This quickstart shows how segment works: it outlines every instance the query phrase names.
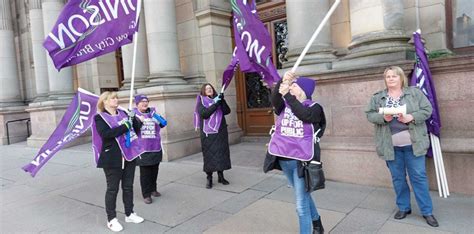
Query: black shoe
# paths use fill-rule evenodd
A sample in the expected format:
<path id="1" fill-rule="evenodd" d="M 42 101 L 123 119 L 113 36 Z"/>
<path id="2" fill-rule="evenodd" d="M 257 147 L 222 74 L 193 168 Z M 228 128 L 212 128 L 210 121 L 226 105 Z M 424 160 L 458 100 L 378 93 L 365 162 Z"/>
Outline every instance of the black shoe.
<path id="1" fill-rule="evenodd" d="M 438 227 L 439 225 L 437 221 L 433 215 L 429 215 L 427 216 L 423 216 L 425 219 L 428 225 L 432 226 L 433 227 Z"/>
<path id="2" fill-rule="evenodd" d="M 223 185 L 227 185 L 230 183 L 224 178 L 223 171 L 218 171 L 218 183 L 222 183 Z"/>
<path id="3" fill-rule="evenodd" d="M 405 211 L 401 211 L 399 210 L 394 216 L 395 219 L 403 219 L 409 214 L 411 214 L 411 210 Z"/>
<path id="4" fill-rule="evenodd" d="M 155 197 L 160 197 L 161 195 L 162 194 L 157 191 L 155 191 L 150 194 Z"/>
<path id="5" fill-rule="evenodd" d="M 206 187 L 207 189 L 211 189 L 212 187 L 212 176 L 207 176 L 207 180 Z"/>
<path id="6" fill-rule="evenodd" d="M 319 220 L 314 220 L 312 221 L 313 225 L 313 234 L 322 234 L 324 233 L 324 229 L 321 221 L 321 218 L 317 219 Z"/>

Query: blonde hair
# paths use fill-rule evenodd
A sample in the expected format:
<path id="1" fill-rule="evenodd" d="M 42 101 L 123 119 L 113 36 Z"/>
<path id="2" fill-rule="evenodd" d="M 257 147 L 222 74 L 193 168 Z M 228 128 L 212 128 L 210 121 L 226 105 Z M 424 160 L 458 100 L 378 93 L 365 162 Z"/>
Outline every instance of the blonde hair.
<path id="1" fill-rule="evenodd" d="M 398 66 L 389 66 L 391 67 L 387 67 L 384 72 L 384 81 L 386 88 L 387 86 L 387 84 L 385 79 L 386 75 L 386 74 L 389 70 L 393 71 L 397 75 L 400 77 L 401 87 L 402 88 L 407 87 L 408 85 L 407 77 L 406 76 L 403 70 L 403 69 Z"/>
<path id="2" fill-rule="evenodd" d="M 105 101 L 110 99 L 118 97 L 117 93 L 116 92 L 104 91 L 100 96 L 98 101 L 97 106 L 98 111 L 103 112 L 105 111 Z"/>

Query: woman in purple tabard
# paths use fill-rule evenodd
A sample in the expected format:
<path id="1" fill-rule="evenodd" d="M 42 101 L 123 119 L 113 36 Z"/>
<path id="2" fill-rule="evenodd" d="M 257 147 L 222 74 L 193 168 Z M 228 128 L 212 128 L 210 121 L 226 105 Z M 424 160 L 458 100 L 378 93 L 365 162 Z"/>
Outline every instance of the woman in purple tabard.
<path id="1" fill-rule="evenodd" d="M 277 115 L 275 131 L 269 144 L 267 156 L 264 165 L 264 173 L 274 169 L 282 170 L 288 179 L 288 183 L 292 186 L 295 194 L 300 233 L 323 233 L 324 229 L 322 225 L 320 217 L 310 193 L 306 191 L 303 177 L 299 172 L 302 166 L 301 161 L 313 161 L 320 162 L 320 155 L 319 138 L 323 135 L 326 124 L 325 116 L 322 108 L 318 103 L 311 101 L 312 94 L 315 88 L 315 81 L 311 79 L 302 77 L 296 78 L 293 72 L 286 72 L 282 80 L 278 82 L 272 93 L 272 104 Z"/>
<path id="2" fill-rule="evenodd" d="M 198 96 L 194 115 L 195 119 L 194 123 L 196 128 L 200 128 L 201 145 L 203 154 L 203 170 L 207 175 L 207 179 L 206 188 L 212 188 L 212 173 L 217 171 L 218 177 L 218 182 L 228 186 L 229 182 L 224 177 L 223 171 L 231 168 L 230 153 L 229 149 L 227 123 L 224 116 L 230 113 L 231 111 L 222 94 L 218 95 L 211 84 L 207 83 L 202 86 L 200 94 Z"/>
<path id="3" fill-rule="evenodd" d="M 135 131 L 138 133 L 143 123 L 133 116 L 133 112 L 129 112 L 133 119 L 133 123 L 130 122 L 128 114 L 123 111 L 118 109 L 118 100 L 116 92 L 107 92 L 101 94 L 98 101 L 98 114 L 94 117 L 95 122 L 94 125 L 102 143 L 99 150 L 100 154 L 97 163 L 97 168 L 103 168 L 105 175 L 107 184 L 107 188 L 105 196 L 105 207 L 108 218 L 107 227 L 114 232 L 120 232 L 123 228 L 116 218 L 116 200 L 120 183 L 122 188 L 124 205 L 126 217 L 124 222 L 140 223 L 145 220 L 133 212 L 133 184 L 136 164 L 135 160 L 129 161 L 125 160 L 122 149 L 125 147 L 125 136 L 133 127 L 133 130 L 130 138 L 136 139 Z"/>
<path id="4" fill-rule="evenodd" d="M 136 107 L 134 110 L 137 116 L 142 116 L 144 119 L 138 139 L 145 151 L 137 160 L 137 165 L 140 166 L 140 182 L 144 203 L 148 204 L 152 203 L 152 197 L 158 197 L 162 195 L 157 190 L 157 178 L 159 169 L 159 165 L 162 160 L 162 152 L 160 130 L 166 126 L 167 121 L 157 113 L 155 108 L 149 106 L 149 101 L 146 95 L 135 95 L 135 101 Z"/>

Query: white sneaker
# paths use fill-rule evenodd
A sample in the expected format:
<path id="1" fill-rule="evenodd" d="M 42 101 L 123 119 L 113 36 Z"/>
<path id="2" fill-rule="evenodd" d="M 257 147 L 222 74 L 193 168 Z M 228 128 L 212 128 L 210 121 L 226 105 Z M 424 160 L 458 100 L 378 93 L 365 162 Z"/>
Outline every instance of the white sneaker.
<path id="1" fill-rule="evenodd" d="M 111 221 L 107 222 L 107 227 L 114 232 L 119 232 L 123 230 L 123 228 L 121 224 L 119 223 L 117 218 L 112 219 Z"/>
<path id="2" fill-rule="evenodd" d="M 130 223 L 130 222 L 135 223 L 140 223 L 144 221 L 144 218 L 143 218 L 139 216 L 135 213 L 131 213 L 130 215 L 125 217 L 125 222 Z"/>

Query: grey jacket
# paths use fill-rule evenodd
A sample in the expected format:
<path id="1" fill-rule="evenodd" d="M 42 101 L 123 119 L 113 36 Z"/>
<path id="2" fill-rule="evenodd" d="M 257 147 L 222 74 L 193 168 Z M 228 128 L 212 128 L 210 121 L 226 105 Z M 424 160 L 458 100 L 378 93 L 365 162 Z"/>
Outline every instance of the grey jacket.
<path id="1" fill-rule="evenodd" d="M 413 150 L 415 156 L 422 156 L 426 155 L 429 144 L 429 138 L 427 132 L 427 127 L 425 122 L 431 115 L 432 111 L 432 107 L 429 101 L 423 93 L 418 88 L 412 87 L 404 87 L 402 96 L 400 98 L 400 102 L 407 105 L 407 114 L 411 114 L 414 118 L 414 120 L 408 124 Z M 385 121 L 382 114 L 378 114 L 379 107 L 385 107 L 388 96 L 387 89 L 374 93 L 365 111 L 369 122 L 373 123 L 375 128 L 375 138 L 377 154 L 384 160 L 394 160 L 394 150 L 392 142 L 391 133 L 388 122 Z"/>

